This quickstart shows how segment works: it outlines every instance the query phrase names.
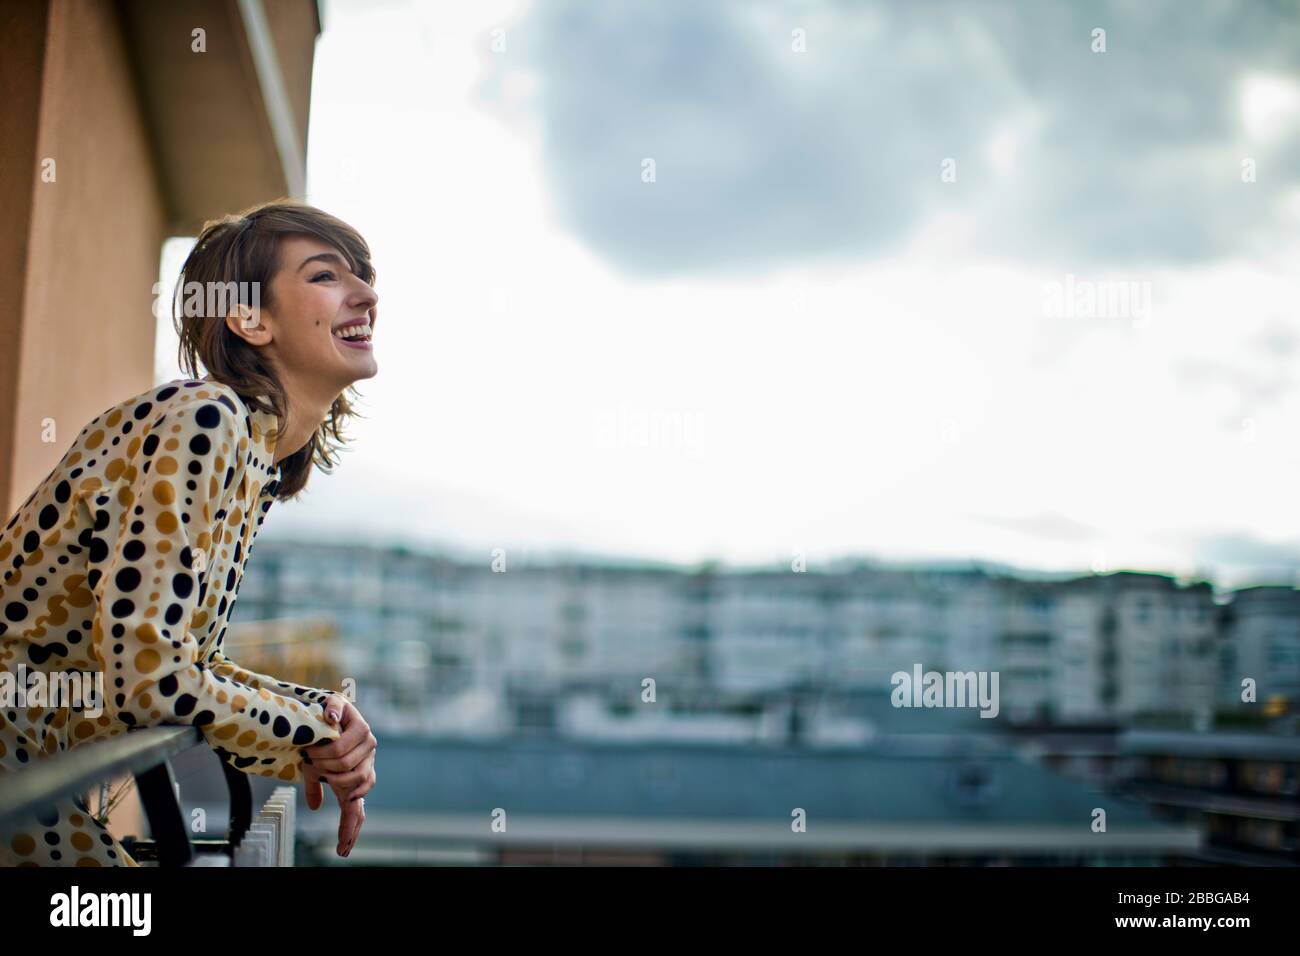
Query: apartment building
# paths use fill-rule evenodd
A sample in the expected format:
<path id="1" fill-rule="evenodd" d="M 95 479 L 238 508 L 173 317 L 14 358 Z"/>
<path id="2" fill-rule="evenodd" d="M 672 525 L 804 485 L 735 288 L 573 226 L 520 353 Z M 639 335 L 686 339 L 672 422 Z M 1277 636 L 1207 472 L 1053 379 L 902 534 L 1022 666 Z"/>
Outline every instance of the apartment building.
<path id="1" fill-rule="evenodd" d="M 1207 582 L 1184 586 L 1166 575 L 1125 572 L 1057 580 L 1016 578 L 975 569 L 929 569 L 851 566 L 824 573 L 518 563 L 495 569 L 490 554 L 476 562 L 396 548 L 280 542 L 265 536 L 244 582 L 236 611 L 237 620 L 329 614 L 339 625 L 347 668 L 402 704 L 416 704 L 431 688 L 443 695 L 475 686 L 525 687 L 538 694 L 583 687 L 602 689 L 618 705 L 638 695 L 646 678 L 682 697 L 701 691 L 736 698 L 804 687 L 837 694 L 888 692 L 892 673 L 919 665 L 928 670 L 999 671 L 1002 719 L 1011 724 L 1079 724 L 1156 719 L 1188 726 L 1205 726 L 1224 696 L 1224 661 L 1268 676 L 1261 686 L 1295 699 L 1300 626 L 1294 590 L 1247 590 L 1238 616 L 1226 616 Z"/>

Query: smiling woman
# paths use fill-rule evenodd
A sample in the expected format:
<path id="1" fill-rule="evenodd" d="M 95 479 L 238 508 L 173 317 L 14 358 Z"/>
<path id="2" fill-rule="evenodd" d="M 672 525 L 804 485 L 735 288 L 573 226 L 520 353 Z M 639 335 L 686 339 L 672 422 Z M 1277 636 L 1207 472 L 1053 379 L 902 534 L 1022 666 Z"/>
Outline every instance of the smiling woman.
<path id="1" fill-rule="evenodd" d="M 367 243 L 355 229 L 325 212 L 300 203 L 283 201 L 267 204 L 207 225 L 182 268 L 178 290 L 195 282 L 205 287 L 238 283 L 242 311 L 194 314 L 187 309 L 175 315 L 181 367 L 197 377 L 201 361 L 215 380 L 245 384 L 243 391 L 253 406 L 287 419 L 287 437 L 295 450 L 282 465 L 281 499 L 294 497 L 306 485 L 313 463 L 328 473 L 335 466 L 345 424 L 353 414 L 354 383 L 378 374 L 372 351 L 343 348 L 332 333 L 355 321 L 366 320 L 373 330 L 378 297 L 373 288 L 375 275 Z M 264 407 L 260 395 L 270 398 Z"/>
<path id="2" fill-rule="evenodd" d="M 220 759 L 243 771 L 289 782 L 305 781 L 308 805 L 317 810 L 326 781 L 341 805 L 338 853 L 347 856 L 364 820 L 364 795 L 374 786 L 375 737 L 354 704 L 342 695 L 249 671 L 223 655 L 227 625 L 257 532 L 272 504 L 301 490 L 315 465 L 328 472 L 351 407 L 345 392 L 378 372 L 370 340 L 377 302 L 368 248 L 354 229 L 312 207 L 282 201 L 206 226 L 182 270 L 181 286 L 219 284 L 239 297 L 221 312 L 177 316 L 182 364 L 190 376 L 121 401 L 86 425 L 62 460 L 11 518 L 0 536 L 0 562 L 7 563 L 0 587 L 0 673 L 100 672 L 105 692 L 102 715 L 83 707 L 0 706 L 0 776 L 79 745 L 159 723 L 197 726 Z M 11 865 L 134 865 L 122 846 L 90 816 L 83 800 L 69 799 L 51 807 L 0 847 L 0 863 Z"/>

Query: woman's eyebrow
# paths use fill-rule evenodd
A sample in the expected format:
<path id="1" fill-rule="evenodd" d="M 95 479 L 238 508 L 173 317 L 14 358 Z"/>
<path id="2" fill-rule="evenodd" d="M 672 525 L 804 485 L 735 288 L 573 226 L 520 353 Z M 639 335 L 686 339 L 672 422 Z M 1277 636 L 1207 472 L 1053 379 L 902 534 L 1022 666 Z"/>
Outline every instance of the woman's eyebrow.
<path id="1" fill-rule="evenodd" d="M 322 260 L 326 260 L 335 261 L 345 268 L 350 268 L 343 258 L 339 254 L 332 252 L 324 252 L 309 257 L 303 261 L 299 268 L 300 271 L 313 261 Z"/>

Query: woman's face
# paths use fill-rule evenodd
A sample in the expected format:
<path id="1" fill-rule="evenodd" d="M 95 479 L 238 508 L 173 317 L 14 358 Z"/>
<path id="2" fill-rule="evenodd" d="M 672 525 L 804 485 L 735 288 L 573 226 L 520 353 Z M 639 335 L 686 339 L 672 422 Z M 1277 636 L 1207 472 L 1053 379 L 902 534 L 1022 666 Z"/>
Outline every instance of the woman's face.
<path id="1" fill-rule="evenodd" d="M 264 323 L 270 330 L 271 358 L 284 378 L 320 386 L 337 394 L 355 382 L 376 376 L 378 369 L 371 340 L 378 298 L 376 291 L 349 269 L 346 257 L 337 247 L 307 236 L 288 236 L 281 240 L 279 269 L 270 282 L 270 304 L 260 308 Z M 347 339 L 338 334 L 346 329 L 361 330 L 360 334 Z"/>

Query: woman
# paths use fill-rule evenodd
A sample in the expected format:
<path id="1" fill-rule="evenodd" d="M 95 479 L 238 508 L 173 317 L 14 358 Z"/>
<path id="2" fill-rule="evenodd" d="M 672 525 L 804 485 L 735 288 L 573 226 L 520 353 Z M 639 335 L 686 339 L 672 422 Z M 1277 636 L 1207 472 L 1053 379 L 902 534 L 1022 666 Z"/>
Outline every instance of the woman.
<path id="1" fill-rule="evenodd" d="M 328 473 L 336 462 L 354 383 L 378 374 L 370 342 L 377 302 L 368 245 L 353 228 L 314 207 L 282 200 L 207 225 L 183 267 L 176 304 L 182 368 L 189 376 L 117 403 L 87 424 L 65 456 L 8 522 L 0 539 L 0 669 L 34 690 L 33 674 L 89 674 L 103 684 L 99 701 L 0 700 L 0 774 L 143 725 L 196 725 L 221 759 L 251 774 L 305 784 L 310 808 L 322 806 L 322 780 L 333 789 L 341 808 L 337 853 L 347 857 L 364 820 L 364 795 L 374 786 L 376 739 L 354 705 L 342 695 L 243 670 L 222 653 L 227 624 L 258 529 L 274 501 L 298 496 L 315 465 Z M 0 862 L 9 865 L 137 865 L 77 797 L 61 801 L 0 844 Z"/>

